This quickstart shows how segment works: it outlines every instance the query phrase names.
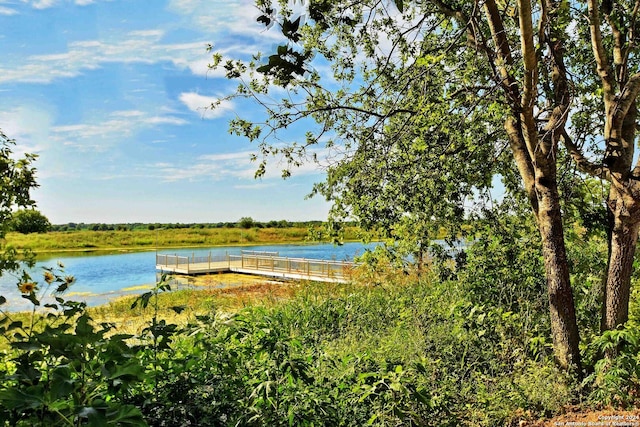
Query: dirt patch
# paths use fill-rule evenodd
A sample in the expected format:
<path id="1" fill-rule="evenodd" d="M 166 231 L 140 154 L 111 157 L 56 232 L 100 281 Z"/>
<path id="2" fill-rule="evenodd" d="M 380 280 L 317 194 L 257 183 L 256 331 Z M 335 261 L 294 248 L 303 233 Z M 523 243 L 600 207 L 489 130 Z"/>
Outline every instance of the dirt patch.
<path id="1" fill-rule="evenodd" d="M 640 427 L 640 409 L 628 411 L 610 410 L 605 410 L 589 412 L 569 412 L 560 416 L 547 420 L 541 420 L 533 422 L 525 421 L 520 421 L 518 427 L 558 427 L 562 426 L 583 427 L 614 427 L 618 426 L 633 427 Z"/>

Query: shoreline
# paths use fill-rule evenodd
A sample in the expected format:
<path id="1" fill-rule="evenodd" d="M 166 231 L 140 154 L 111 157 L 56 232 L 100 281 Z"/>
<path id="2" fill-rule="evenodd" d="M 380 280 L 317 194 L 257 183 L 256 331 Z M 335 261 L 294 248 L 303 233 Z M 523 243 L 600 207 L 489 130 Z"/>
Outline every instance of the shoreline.
<path id="1" fill-rule="evenodd" d="M 103 255 L 121 253 L 151 252 L 164 250 L 177 249 L 196 249 L 209 248 L 232 247 L 241 247 L 254 246 L 271 245 L 275 246 L 280 245 L 308 245 L 333 244 L 329 241 L 305 241 L 293 240 L 289 241 L 274 242 L 272 241 L 260 241 L 241 243 L 202 244 L 194 245 L 172 245 L 155 247 L 141 246 L 131 247 L 127 246 L 123 247 L 93 248 L 70 248 L 38 251 L 30 249 L 36 256 L 37 261 L 41 255 L 42 256 L 61 254 L 72 254 Z M 350 243 L 359 242 L 359 240 L 353 239 L 341 241 L 344 243 Z"/>
<path id="2" fill-rule="evenodd" d="M 84 230 L 71 232 L 67 231 L 59 231 L 44 233 L 21 234 L 14 232 L 7 233 L 6 237 L 0 246 L 0 250 L 10 247 L 18 251 L 30 251 L 38 255 L 85 253 L 89 254 L 158 251 L 177 249 L 233 246 L 238 247 L 258 245 L 313 244 L 333 243 L 333 239 L 327 235 L 312 233 L 307 228 L 267 228 L 244 230 L 245 229 L 181 229 L 118 231 L 94 231 Z M 342 236 L 341 243 L 362 241 L 359 229 L 349 228 Z"/>

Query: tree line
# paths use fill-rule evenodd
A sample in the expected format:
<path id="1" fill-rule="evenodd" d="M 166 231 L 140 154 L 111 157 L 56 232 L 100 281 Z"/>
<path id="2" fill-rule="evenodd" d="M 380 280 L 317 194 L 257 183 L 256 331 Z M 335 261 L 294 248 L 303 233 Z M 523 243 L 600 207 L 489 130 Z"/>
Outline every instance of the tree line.
<path id="1" fill-rule="evenodd" d="M 233 222 L 193 223 L 97 223 L 71 222 L 64 224 L 51 224 L 47 217 L 35 208 L 20 209 L 12 213 L 9 223 L 9 230 L 25 234 L 49 232 L 92 231 L 128 231 L 170 229 L 203 229 L 226 228 L 241 228 L 245 229 L 256 228 L 304 228 L 315 227 L 323 225 L 324 221 L 295 221 L 281 220 L 257 221 L 250 217 L 244 217 L 237 221 Z"/>

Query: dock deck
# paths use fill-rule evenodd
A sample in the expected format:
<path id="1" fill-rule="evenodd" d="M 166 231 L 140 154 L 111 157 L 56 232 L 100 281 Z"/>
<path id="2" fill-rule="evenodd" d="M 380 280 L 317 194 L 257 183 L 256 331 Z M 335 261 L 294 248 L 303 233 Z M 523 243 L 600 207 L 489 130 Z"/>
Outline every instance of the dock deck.
<path id="1" fill-rule="evenodd" d="M 341 261 L 280 257 L 275 253 L 251 252 L 247 251 L 239 255 L 229 255 L 214 257 L 210 254 L 206 256 L 184 256 L 160 254 L 156 254 L 156 270 L 172 273 L 190 275 L 213 273 L 234 272 L 279 278 L 328 282 L 338 282 L 343 283 L 349 281 L 355 264 L 351 262 Z"/>

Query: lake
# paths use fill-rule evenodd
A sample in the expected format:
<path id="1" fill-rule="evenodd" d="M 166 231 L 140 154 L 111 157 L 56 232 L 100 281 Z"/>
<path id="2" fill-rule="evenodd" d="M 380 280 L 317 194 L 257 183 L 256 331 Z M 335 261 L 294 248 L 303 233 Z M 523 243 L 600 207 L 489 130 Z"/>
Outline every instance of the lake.
<path id="1" fill-rule="evenodd" d="M 43 267 L 55 267 L 59 261 L 65 268 L 65 274 L 72 275 L 76 278 L 76 282 L 65 295 L 68 300 L 85 301 L 90 305 L 99 305 L 119 296 L 130 294 L 138 294 L 154 285 L 156 281 L 155 258 L 155 250 L 145 252 L 129 252 L 112 254 L 88 253 L 62 254 L 48 257 L 38 261 L 36 267 L 31 273 L 34 281 L 38 282 L 42 290 L 46 284 L 42 279 Z M 330 260 L 350 260 L 364 252 L 367 247 L 371 247 L 376 244 L 367 245 L 357 242 L 350 242 L 339 246 L 331 244 L 300 244 L 237 246 L 206 248 L 168 249 L 158 251 L 164 254 L 175 254 L 185 256 L 193 254 L 203 256 L 209 253 L 213 256 L 240 254 L 242 250 L 278 252 L 279 256 L 288 257 Z M 7 302 L 1 309 L 14 311 L 31 309 L 30 303 L 21 297 L 16 287 L 17 279 L 13 274 L 5 273 L 0 279 L 0 294 L 6 298 Z"/>

